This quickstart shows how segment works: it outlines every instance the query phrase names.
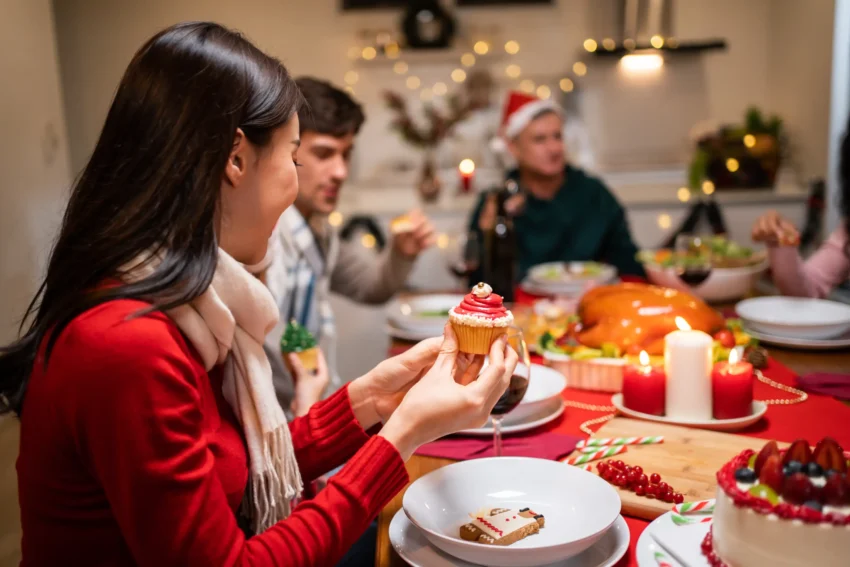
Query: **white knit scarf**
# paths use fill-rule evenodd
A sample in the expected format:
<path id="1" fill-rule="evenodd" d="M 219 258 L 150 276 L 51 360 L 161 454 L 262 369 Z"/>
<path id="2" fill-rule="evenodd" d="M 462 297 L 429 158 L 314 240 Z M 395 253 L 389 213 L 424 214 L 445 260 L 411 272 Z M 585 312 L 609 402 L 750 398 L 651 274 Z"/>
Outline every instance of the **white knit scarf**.
<path id="1" fill-rule="evenodd" d="M 200 355 L 207 371 L 219 364 L 224 364 L 223 393 L 241 424 L 247 444 L 250 472 L 243 508 L 251 520 L 254 532 L 261 533 L 290 514 L 290 501 L 300 495 L 303 487 L 285 415 L 277 400 L 273 385 L 271 368 L 263 347 L 265 336 L 278 322 L 278 308 L 269 290 L 239 263 L 220 249 L 218 262 L 212 283 L 202 295 L 190 303 L 168 311 L 167 315 L 173 320 Z M 125 274 L 124 279 L 136 281 L 152 274 L 158 262 L 139 261 Z"/>

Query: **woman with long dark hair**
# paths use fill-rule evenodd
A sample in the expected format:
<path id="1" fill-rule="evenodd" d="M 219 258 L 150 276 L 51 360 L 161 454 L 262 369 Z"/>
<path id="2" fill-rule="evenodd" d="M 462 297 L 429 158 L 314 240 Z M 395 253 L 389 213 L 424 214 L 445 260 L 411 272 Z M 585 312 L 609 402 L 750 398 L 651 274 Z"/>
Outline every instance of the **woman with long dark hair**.
<path id="1" fill-rule="evenodd" d="M 769 211 L 757 220 L 752 229 L 752 240 L 767 244 L 771 271 L 774 282 L 782 294 L 790 296 L 823 298 L 829 295 L 835 287 L 847 281 L 850 276 L 850 205 L 850 122 L 841 145 L 839 170 L 840 204 L 842 223 L 814 253 L 804 262 L 797 249 L 800 239 L 799 231 L 794 224 L 774 211 Z"/>
<path id="2" fill-rule="evenodd" d="M 0 410 L 16 412 L 22 420 L 18 473 L 24 566 L 59 565 L 329 565 L 338 560 L 374 517 L 407 482 L 404 462 L 420 444 L 466 427 L 481 426 L 511 377 L 517 355 L 501 340 L 492 347 L 489 367 L 478 376 L 483 360 L 459 355 L 452 330 L 385 362 L 287 426 L 273 389 L 269 364 L 262 350 L 263 337 L 276 322 L 277 308 L 267 289 L 242 266 L 261 262 L 278 216 L 295 200 L 300 93 L 284 67 L 232 31 L 210 22 L 175 25 L 150 39 L 133 58 L 119 86 L 93 154 L 73 190 L 44 281 L 27 314 L 28 327 L 18 341 L 0 350 Z M 289 509 L 305 482 L 347 461 L 320 496 Z M 254 536 L 246 540 L 236 521 L 247 516 Z M 365 431 L 383 423 L 377 436 Z"/>

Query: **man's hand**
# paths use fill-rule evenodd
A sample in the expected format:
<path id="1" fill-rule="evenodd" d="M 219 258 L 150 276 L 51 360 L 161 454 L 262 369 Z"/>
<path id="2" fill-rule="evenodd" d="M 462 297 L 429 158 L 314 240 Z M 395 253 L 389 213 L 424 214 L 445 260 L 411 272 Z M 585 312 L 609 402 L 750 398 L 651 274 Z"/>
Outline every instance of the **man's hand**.
<path id="1" fill-rule="evenodd" d="M 434 228 L 427 217 L 419 209 L 414 209 L 407 216 L 404 230 L 393 237 L 392 245 L 395 250 L 404 256 L 411 258 L 415 258 L 423 251 L 434 244 Z"/>

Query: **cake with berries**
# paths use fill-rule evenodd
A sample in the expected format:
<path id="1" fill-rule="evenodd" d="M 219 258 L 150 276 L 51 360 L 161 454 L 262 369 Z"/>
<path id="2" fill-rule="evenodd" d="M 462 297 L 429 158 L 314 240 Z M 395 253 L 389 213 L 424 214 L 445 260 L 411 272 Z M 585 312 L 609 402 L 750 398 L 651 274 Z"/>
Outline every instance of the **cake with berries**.
<path id="1" fill-rule="evenodd" d="M 812 449 L 806 440 L 798 440 L 785 450 L 780 450 L 776 442 L 770 441 L 757 453 L 753 450 L 746 450 L 727 463 L 717 474 L 718 485 L 712 529 L 703 544 L 703 551 L 714 567 L 786 567 L 797 566 L 844 567 L 850 565 L 850 482 L 847 456 L 835 440 L 826 437 Z"/>

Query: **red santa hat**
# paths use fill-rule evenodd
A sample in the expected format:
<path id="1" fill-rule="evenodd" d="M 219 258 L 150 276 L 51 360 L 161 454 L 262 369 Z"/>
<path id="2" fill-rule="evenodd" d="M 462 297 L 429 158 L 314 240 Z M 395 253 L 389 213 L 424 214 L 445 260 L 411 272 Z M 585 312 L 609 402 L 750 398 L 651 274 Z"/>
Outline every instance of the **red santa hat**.
<path id="1" fill-rule="evenodd" d="M 531 121 L 545 111 L 551 111 L 563 116 L 563 109 L 555 101 L 539 98 L 519 91 L 510 91 L 504 104 L 500 132 L 500 136 L 493 140 L 493 149 L 498 152 L 502 152 L 506 149 L 504 141 L 512 139 L 520 134 Z"/>

